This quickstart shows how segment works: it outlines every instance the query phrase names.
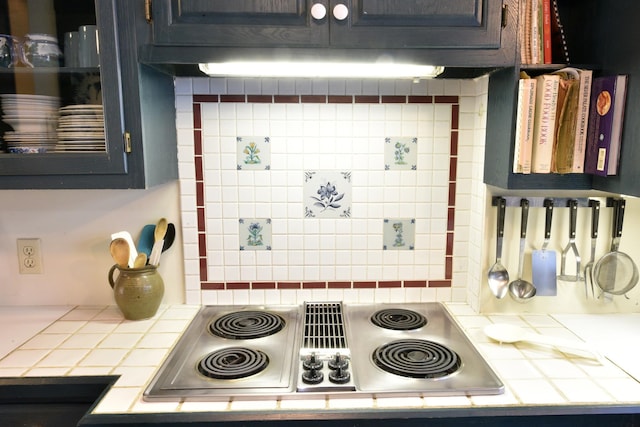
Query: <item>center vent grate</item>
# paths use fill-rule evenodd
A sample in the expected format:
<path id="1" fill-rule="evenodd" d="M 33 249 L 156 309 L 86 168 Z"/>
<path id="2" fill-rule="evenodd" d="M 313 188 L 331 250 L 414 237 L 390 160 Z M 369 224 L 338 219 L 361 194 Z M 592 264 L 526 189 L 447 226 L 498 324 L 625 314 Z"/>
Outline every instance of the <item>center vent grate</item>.
<path id="1" fill-rule="evenodd" d="M 347 348 L 347 343 L 344 326 L 344 322 L 342 304 L 338 302 L 334 303 L 328 303 L 305 303 L 305 317 L 303 347 L 310 349 L 343 349 Z"/>

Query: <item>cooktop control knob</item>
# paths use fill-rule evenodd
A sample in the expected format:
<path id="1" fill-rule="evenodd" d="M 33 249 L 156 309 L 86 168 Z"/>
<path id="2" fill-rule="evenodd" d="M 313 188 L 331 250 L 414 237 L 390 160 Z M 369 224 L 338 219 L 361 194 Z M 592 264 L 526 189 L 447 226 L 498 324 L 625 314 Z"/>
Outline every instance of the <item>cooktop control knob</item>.
<path id="1" fill-rule="evenodd" d="M 304 383 L 309 384 L 318 384 L 322 382 L 324 378 L 324 375 L 321 370 L 315 369 L 307 369 L 309 370 L 305 370 L 302 374 L 302 379 Z"/>
<path id="2" fill-rule="evenodd" d="M 323 365 L 323 362 L 317 357 L 316 353 L 312 353 L 308 356 L 306 356 L 303 362 L 303 368 L 306 370 L 318 370 L 322 369 Z"/>
<path id="3" fill-rule="evenodd" d="M 349 365 L 348 359 L 345 356 L 341 355 L 338 351 L 328 363 L 329 368 L 333 370 L 340 369 L 347 369 Z"/>
<path id="4" fill-rule="evenodd" d="M 350 380 L 350 374 L 348 370 L 342 367 L 338 367 L 337 369 L 331 371 L 329 375 L 329 380 L 333 383 L 340 384 L 344 384 L 349 382 Z"/>

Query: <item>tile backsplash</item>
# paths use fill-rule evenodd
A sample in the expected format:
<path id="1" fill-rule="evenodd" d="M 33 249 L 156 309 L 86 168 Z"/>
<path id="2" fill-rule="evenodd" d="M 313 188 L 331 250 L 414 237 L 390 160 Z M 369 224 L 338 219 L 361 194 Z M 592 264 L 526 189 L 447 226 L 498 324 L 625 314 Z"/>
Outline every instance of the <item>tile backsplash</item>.
<path id="1" fill-rule="evenodd" d="M 428 301 L 468 301 L 478 305 L 478 286 L 469 282 L 477 279 L 482 248 L 470 237 L 483 235 L 484 187 L 481 182 L 487 80 L 372 81 L 177 78 L 176 100 L 187 304 L 295 303 L 308 299 L 335 299 L 356 302 Z"/>

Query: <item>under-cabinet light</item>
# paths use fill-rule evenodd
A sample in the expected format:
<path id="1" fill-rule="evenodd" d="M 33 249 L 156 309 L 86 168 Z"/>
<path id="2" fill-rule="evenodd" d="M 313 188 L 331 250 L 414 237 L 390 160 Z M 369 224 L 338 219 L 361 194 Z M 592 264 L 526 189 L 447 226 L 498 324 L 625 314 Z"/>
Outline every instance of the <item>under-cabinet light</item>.
<path id="1" fill-rule="evenodd" d="M 415 79 L 436 77 L 444 71 L 444 67 L 440 66 L 405 64 L 383 63 L 318 62 L 262 62 L 241 61 L 237 62 L 211 63 L 199 64 L 200 71 L 212 76 L 259 77 L 283 77 L 340 78 L 406 78 Z"/>

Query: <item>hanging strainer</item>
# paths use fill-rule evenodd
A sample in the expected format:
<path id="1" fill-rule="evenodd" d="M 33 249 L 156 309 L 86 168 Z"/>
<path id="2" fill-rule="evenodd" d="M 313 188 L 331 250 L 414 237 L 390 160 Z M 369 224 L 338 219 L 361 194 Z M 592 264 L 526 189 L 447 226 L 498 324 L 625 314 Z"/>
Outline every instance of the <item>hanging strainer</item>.
<path id="1" fill-rule="evenodd" d="M 618 250 L 622 233 L 625 205 L 625 200 L 621 199 L 613 201 L 614 213 L 613 212 L 612 242 L 610 252 L 606 253 L 595 265 L 594 270 L 594 281 L 600 289 L 606 293 L 614 295 L 623 295 L 635 287 L 639 279 L 638 267 L 629 255 Z"/>

